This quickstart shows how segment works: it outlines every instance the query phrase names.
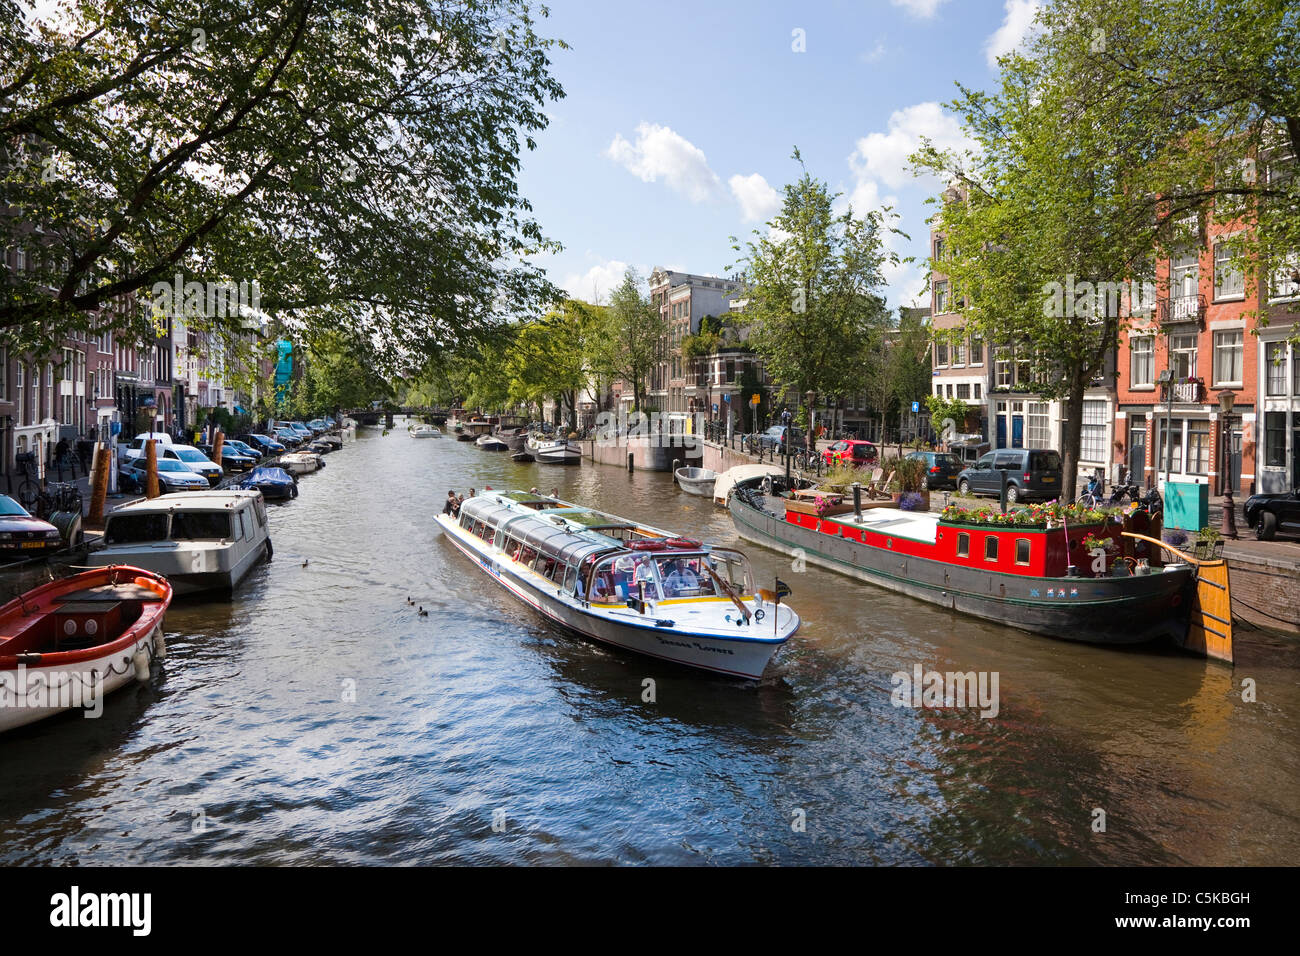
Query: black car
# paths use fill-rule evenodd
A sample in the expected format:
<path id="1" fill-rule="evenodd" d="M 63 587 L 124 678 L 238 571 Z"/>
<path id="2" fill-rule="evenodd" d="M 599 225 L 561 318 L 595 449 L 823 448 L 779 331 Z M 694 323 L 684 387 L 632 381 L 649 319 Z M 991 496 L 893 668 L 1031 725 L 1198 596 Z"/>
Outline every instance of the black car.
<path id="1" fill-rule="evenodd" d="M 917 451 L 906 455 L 908 459 L 920 460 L 924 462 L 926 470 L 925 479 L 925 490 L 948 489 L 957 489 L 957 480 L 962 470 L 962 464 L 956 456 L 948 453 L 929 451 Z"/>
<path id="2" fill-rule="evenodd" d="M 982 456 L 974 465 L 963 470 L 958 477 L 958 488 L 963 495 L 1000 495 L 1003 473 L 1007 479 L 1007 500 L 1011 503 L 1023 500 L 1052 500 L 1060 497 L 1063 477 L 1063 462 L 1058 451 L 1044 449 L 999 449 Z"/>
<path id="3" fill-rule="evenodd" d="M 1248 498 L 1244 505 L 1244 513 L 1247 525 L 1255 530 L 1257 539 L 1263 541 L 1272 540 L 1279 530 L 1287 532 L 1300 534 L 1300 487 L 1289 493 L 1257 494 Z"/>

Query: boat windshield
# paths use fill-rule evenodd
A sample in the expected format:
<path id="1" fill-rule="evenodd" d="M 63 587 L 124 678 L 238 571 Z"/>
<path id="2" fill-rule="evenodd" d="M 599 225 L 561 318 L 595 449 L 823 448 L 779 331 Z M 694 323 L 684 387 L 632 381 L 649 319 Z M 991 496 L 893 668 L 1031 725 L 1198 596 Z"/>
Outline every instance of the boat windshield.
<path id="1" fill-rule="evenodd" d="M 714 596 L 718 593 L 716 586 L 703 563 L 703 555 L 689 555 L 661 557 L 657 559 L 659 574 L 663 584 L 665 596 L 669 598 L 707 596 Z"/>
<path id="2" fill-rule="evenodd" d="M 109 545 L 153 542 L 167 540 L 168 514 L 154 513 L 152 514 L 121 514 L 110 517 L 105 530 L 104 541 Z"/>
<path id="3" fill-rule="evenodd" d="M 710 553 L 711 564 L 715 574 L 725 582 L 739 596 L 748 596 L 754 593 L 753 577 L 747 559 L 738 552 L 722 549 L 713 549 Z"/>
<path id="4" fill-rule="evenodd" d="M 231 537 L 231 516 L 229 512 L 178 511 L 173 514 L 171 536 L 172 540 L 217 540 Z"/>
<path id="5" fill-rule="evenodd" d="M 646 554 L 636 555 L 626 554 L 610 557 L 598 563 L 591 576 L 590 599 L 595 602 L 620 603 L 631 597 L 640 597 L 643 583 L 645 600 L 661 600 L 662 593 L 657 564 L 653 557 Z"/>

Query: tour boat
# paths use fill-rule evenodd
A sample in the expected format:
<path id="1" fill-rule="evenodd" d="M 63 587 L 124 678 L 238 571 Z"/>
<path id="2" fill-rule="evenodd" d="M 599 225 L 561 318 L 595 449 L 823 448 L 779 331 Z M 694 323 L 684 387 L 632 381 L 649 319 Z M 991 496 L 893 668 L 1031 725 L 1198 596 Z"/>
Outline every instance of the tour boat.
<path id="1" fill-rule="evenodd" d="M 102 697 L 134 680 L 148 681 L 151 661 L 164 656 L 163 620 L 172 598 L 172 587 L 163 576 L 144 569 L 115 565 L 48 582 L 11 600 L 0 609 L 0 732 L 22 726 L 77 706 L 96 714 Z"/>
<path id="2" fill-rule="evenodd" d="M 707 468 L 691 467 L 680 467 L 674 473 L 677 482 L 682 491 L 693 495 L 708 496 L 712 494 L 717 473 Z"/>
<path id="3" fill-rule="evenodd" d="M 563 439 L 552 439 L 537 435 L 529 436 L 526 446 L 526 450 L 533 455 L 535 460 L 539 463 L 548 464 L 580 464 L 582 456 L 581 448 L 577 443 Z"/>
<path id="4" fill-rule="evenodd" d="M 410 437 L 422 439 L 435 438 L 441 438 L 441 431 L 435 426 L 428 424 L 421 423 L 411 427 L 409 431 Z"/>
<path id="5" fill-rule="evenodd" d="M 554 621 L 588 638 L 649 656 L 713 672 L 755 680 L 799 626 L 799 616 L 772 591 L 757 590 L 748 561 L 740 552 L 674 536 L 668 532 L 530 492 L 484 493 L 461 503 L 459 516 L 437 515 L 446 539 L 512 595 Z"/>
<path id="6" fill-rule="evenodd" d="M 86 562 L 94 567 L 126 563 L 167 576 L 178 595 L 212 590 L 233 591 L 264 556 L 269 560 L 273 551 L 268 531 L 265 502 L 257 490 L 239 490 L 183 493 L 138 501 L 114 510 L 106 519 L 102 549 L 90 553 Z"/>
<path id="7" fill-rule="evenodd" d="M 477 438 L 475 443 L 480 449 L 488 451 L 506 451 L 509 447 L 507 443 L 497 436 L 490 434 L 486 434 Z"/>
<path id="8" fill-rule="evenodd" d="M 728 505 L 737 533 L 743 538 L 821 566 L 950 609 L 1048 636 L 1098 644 L 1134 644 L 1168 636 L 1180 643 L 1185 637 L 1196 587 L 1193 566 L 1182 561 L 1159 565 L 1160 548 L 1139 551 L 1140 560 L 1126 558 L 1122 576 L 1108 566 L 1100 576 L 1093 572 L 1096 560 L 1082 545 L 1087 534 L 1110 536 L 1113 543 L 1121 540 L 1120 531 L 1093 524 L 1039 527 L 946 520 L 936 513 L 903 511 L 889 502 L 864 502 L 860 512 L 850 503 L 784 501 L 784 513 L 773 508 L 761 489 L 764 480 L 780 483 L 780 479 L 754 476 L 736 484 Z"/>

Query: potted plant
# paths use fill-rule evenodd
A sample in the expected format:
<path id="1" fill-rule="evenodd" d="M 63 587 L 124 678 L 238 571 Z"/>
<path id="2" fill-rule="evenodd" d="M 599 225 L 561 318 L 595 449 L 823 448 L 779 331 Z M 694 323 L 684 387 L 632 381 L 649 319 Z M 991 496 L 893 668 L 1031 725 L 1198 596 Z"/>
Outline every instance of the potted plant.
<path id="1" fill-rule="evenodd" d="M 885 459 L 882 467 L 886 474 L 893 473 L 894 477 L 888 489 L 892 496 L 894 503 L 901 507 L 905 495 L 914 496 L 907 499 L 910 507 L 905 510 L 930 511 L 930 493 L 925 487 L 925 479 L 926 469 L 924 460 L 904 457 Z"/>
<path id="2" fill-rule="evenodd" d="M 1224 541 L 1220 531 L 1208 526 L 1200 529 L 1194 548 L 1194 556 L 1203 559 L 1216 559 L 1222 556 Z"/>

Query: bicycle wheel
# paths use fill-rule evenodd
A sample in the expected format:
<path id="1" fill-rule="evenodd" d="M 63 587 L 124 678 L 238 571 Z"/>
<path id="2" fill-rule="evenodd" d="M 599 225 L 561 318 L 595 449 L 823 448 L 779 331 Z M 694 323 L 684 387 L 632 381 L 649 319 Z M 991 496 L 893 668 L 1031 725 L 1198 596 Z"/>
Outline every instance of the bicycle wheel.
<path id="1" fill-rule="evenodd" d="M 37 504 L 41 494 L 41 490 L 39 484 L 35 481 L 29 478 L 23 481 L 18 490 L 18 500 L 25 510 L 33 513 L 33 509 Z"/>

